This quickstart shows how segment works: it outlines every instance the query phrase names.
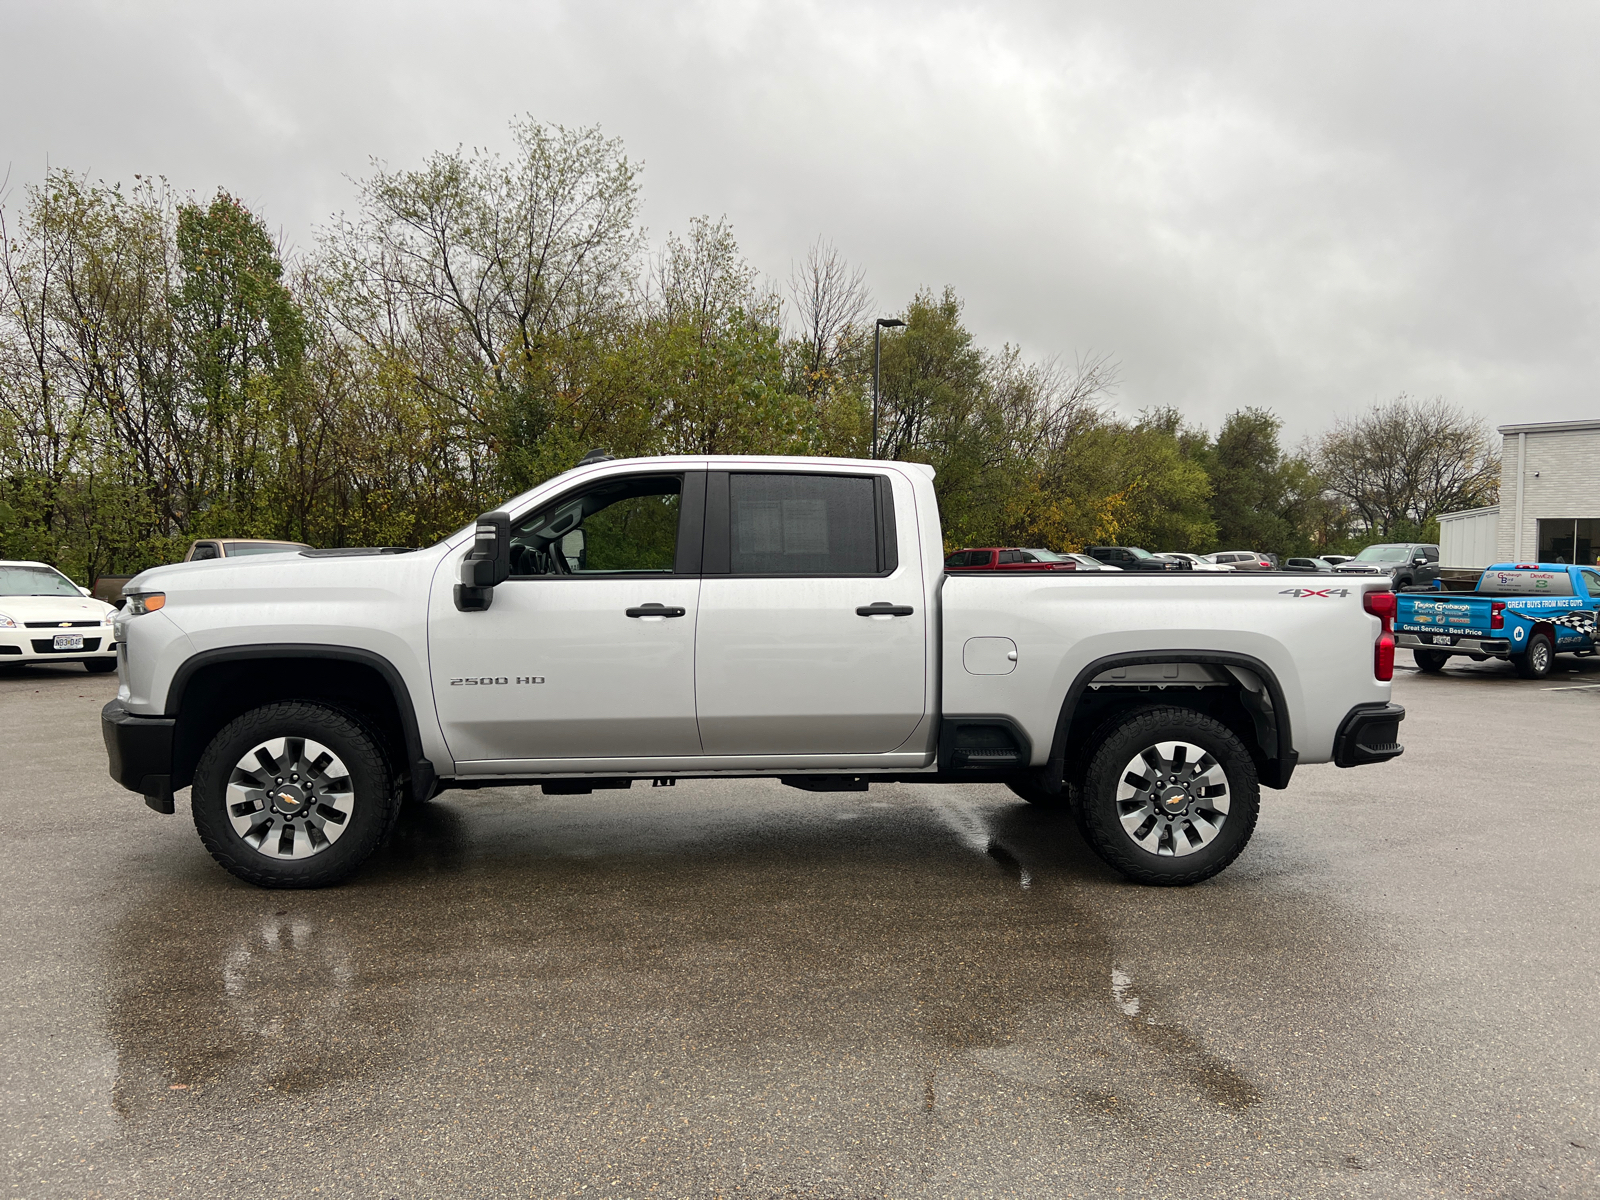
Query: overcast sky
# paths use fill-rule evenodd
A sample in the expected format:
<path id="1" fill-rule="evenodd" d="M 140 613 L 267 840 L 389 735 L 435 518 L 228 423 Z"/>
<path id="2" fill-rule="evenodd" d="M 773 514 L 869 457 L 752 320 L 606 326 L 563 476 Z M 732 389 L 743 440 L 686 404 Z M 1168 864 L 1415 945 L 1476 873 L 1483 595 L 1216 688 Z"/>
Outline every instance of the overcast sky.
<path id="1" fill-rule="evenodd" d="M 643 164 L 644 218 L 655 241 L 696 214 L 727 215 L 750 261 L 777 280 L 820 234 L 863 268 L 883 312 L 897 311 L 918 287 L 954 285 L 981 342 L 1019 344 L 1032 358 L 1106 350 L 1122 363 L 1121 409 L 1171 403 L 1208 427 L 1247 403 L 1275 408 L 1294 439 L 1394 394 L 1443 395 L 1496 422 L 1596 417 L 1600 194 L 1600 7 L 1578 3 L 1076 3 L 611 3 L 155 4 L 0 1 L 0 165 L 10 167 L 11 203 L 52 164 L 112 181 L 152 172 L 202 196 L 225 186 L 302 247 L 351 197 L 371 158 L 410 167 L 438 147 L 506 145 L 512 116 L 602 127 Z"/>

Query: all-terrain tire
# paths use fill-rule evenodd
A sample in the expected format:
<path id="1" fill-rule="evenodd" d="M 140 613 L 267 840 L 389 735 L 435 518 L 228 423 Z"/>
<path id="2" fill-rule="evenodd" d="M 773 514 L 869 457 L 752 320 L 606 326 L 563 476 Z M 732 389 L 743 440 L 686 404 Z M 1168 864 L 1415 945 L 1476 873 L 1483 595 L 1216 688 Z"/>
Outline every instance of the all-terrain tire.
<path id="1" fill-rule="evenodd" d="M 1554 648 L 1548 635 L 1541 632 L 1533 634 L 1528 640 L 1527 648 L 1523 653 L 1510 657 L 1513 666 L 1519 676 L 1526 679 L 1543 679 L 1549 675 L 1554 663 Z"/>
<path id="2" fill-rule="evenodd" d="M 1222 871 L 1243 851 L 1253 832 L 1259 812 L 1259 780 L 1254 762 L 1241 740 L 1221 722 L 1194 710 L 1180 707 L 1148 707 L 1127 713 L 1098 729 L 1079 799 L 1082 826 L 1090 846 L 1104 862 L 1134 882 L 1158 886 L 1182 886 L 1197 883 Z M 1154 800 L 1163 790 L 1190 791 L 1195 795 L 1182 810 L 1169 810 Z M 1186 750 L 1176 770 L 1177 752 L 1164 759 L 1159 748 L 1176 744 L 1203 752 L 1198 759 Z M 1142 770 L 1148 773 L 1150 786 L 1141 793 L 1132 783 Z M 1168 765 L 1160 770 L 1140 756 L 1149 756 Z M 1140 838 L 1156 838 L 1157 850 L 1141 844 Z M 1214 808 L 1226 796 L 1226 813 Z"/>
<path id="3" fill-rule="evenodd" d="M 192 818 L 207 849 L 221 866 L 244 881 L 266 888 L 311 888 L 333 885 L 346 879 L 388 838 L 401 809 L 401 799 L 390 764 L 373 732 L 350 714 L 309 701 L 285 701 L 250 710 L 224 727 L 209 743 L 196 766 L 191 793 Z M 349 774 L 348 812 L 336 839 L 305 857 L 289 858 L 262 851 L 238 832 L 229 811 L 229 784 L 242 757 L 278 738 L 313 741 L 335 754 Z"/>
<path id="4" fill-rule="evenodd" d="M 1413 649 L 1413 658 L 1419 670 L 1426 673 L 1436 674 L 1441 673 L 1452 655 L 1443 652 L 1423 649 Z"/>

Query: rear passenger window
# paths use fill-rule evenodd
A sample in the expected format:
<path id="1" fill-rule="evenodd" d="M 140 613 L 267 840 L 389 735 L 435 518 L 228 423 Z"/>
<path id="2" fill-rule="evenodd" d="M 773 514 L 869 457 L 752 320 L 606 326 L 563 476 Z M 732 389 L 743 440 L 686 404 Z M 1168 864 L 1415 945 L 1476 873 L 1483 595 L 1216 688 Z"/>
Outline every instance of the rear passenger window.
<path id="1" fill-rule="evenodd" d="M 1008 551 L 1001 551 L 998 556 L 997 565 L 1021 563 L 1024 557 L 1020 551 L 1012 550 Z"/>
<path id="2" fill-rule="evenodd" d="M 735 575 L 869 575 L 881 571 L 878 484 L 876 478 L 828 475 L 735 473 L 728 476 L 730 548 L 729 569 Z"/>

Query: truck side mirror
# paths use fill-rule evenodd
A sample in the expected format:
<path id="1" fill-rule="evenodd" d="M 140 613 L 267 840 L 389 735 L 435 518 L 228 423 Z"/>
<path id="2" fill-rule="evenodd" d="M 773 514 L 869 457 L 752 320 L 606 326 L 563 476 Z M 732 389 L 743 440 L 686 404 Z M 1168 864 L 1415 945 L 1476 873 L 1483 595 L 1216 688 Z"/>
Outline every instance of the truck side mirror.
<path id="1" fill-rule="evenodd" d="M 497 511 L 480 516 L 477 522 L 474 544 L 460 564 L 460 582 L 454 589 L 455 607 L 464 612 L 487 610 L 492 602 L 493 589 L 510 575 L 510 518 L 508 513 Z"/>
<path id="2" fill-rule="evenodd" d="M 567 561 L 570 571 L 582 571 L 587 569 L 586 552 L 586 531 L 581 527 L 571 531 L 563 536 L 558 543 L 559 551 Z"/>

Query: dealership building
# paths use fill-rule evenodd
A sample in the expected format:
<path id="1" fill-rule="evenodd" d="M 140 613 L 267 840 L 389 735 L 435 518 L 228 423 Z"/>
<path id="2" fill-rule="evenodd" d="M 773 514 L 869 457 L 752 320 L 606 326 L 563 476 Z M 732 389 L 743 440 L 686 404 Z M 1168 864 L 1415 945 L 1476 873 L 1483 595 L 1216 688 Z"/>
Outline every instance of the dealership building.
<path id="1" fill-rule="evenodd" d="M 1493 507 L 1449 514 L 1440 517 L 1441 559 L 1445 566 L 1483 568 L 1493 562 L 1595 563 L 1600 557 L 1600 420 L 1505 425 L 1498 429 L 1503 438 L 1500 504 Z"/>

